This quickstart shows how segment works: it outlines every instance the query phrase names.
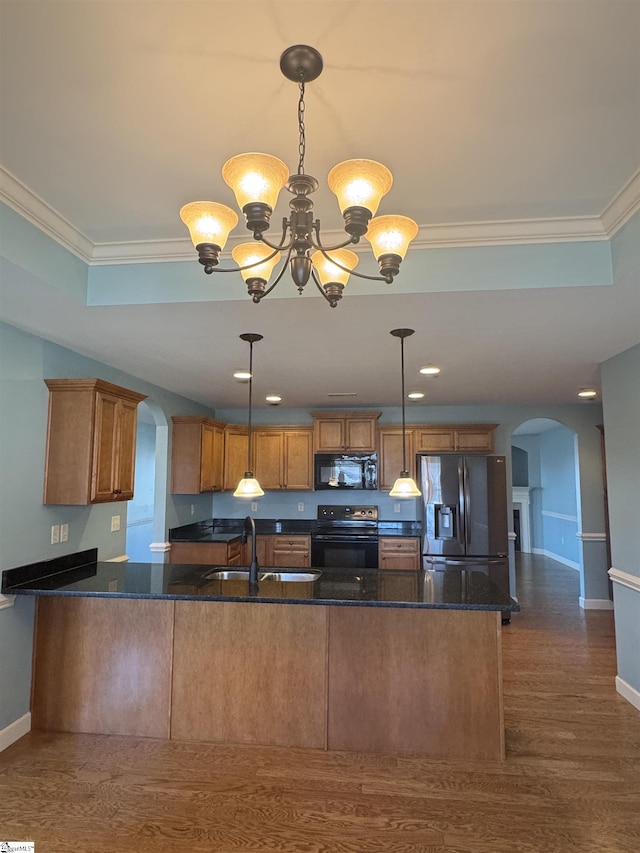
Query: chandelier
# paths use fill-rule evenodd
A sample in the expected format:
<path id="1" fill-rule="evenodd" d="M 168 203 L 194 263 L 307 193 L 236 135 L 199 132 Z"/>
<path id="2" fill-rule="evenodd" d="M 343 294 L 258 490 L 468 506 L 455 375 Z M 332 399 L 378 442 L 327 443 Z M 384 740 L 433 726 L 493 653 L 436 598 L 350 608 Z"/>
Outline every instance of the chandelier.
<path id="1" fill-rule="evenodd" d="M 329 187 L 337 197 L 347 238 L 336 245 L 326 246 L 322 243 L 320 219 L 314 219 L 312 195 L 318 188 L 317 178 L 305 173 L 305 84 L 316 79 L 322 71 L 323 61 L 318 51 L 307 45 L 296 45 L 286 49 L 280 59 L 280 69 L 286 78 L 298 84 L 299 159 L 297 172 L 291 176 L 285 163 L 271 155 L 259 153 L 240 154 L 229 159 L 222 168 L 222 177 L 234 193 L 254 241 L 235 246 L 231 253 L 237 267 L 219 268 L 219 258 L 231 231 L 238 222 L 238 216 L 232 209 L 216 202 L 196 201 L 181 207 L 180 217 L 187 226 L 205 272 L 241 272 L 255 304 L 274 289 L 288 268 L 299 294 L 311 278 L 324 298 L 334 307 L 341 298 L 350 274 L 366 279 L 393 283 L 410 242 L 418 234 L 418 225 L 412 220 L 399 214 L 375 217 L 381 198 L 392 188 L 393 176 L 385 166 L 372 160 L 358 159 L 342 162 L 331 169 L 328 176 Z M 285 187 L 292 195 L 289 218 L 282 219 L 282 235 L 279 243 L 270 242 L 265 235 L 280 192 Z M 359 256 L 345 247 L 358 243 L 363 235 L 367 239 L 378 262 L 380 275 L 376 276 L 355 272 Z M 285 261 L 272 283 L 268 285 L 272 272 L 284 255 Z"/>

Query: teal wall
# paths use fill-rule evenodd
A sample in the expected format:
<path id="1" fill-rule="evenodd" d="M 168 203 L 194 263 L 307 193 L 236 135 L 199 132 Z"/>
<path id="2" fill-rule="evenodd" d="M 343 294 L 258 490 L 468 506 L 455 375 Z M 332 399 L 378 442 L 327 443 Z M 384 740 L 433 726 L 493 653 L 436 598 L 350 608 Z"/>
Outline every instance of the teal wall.
<path id="1" fill-rule="evenodd" d="M 0 323 L 0 570 L 97 546 L 100 559 L 110 559 L 125 554 L 126 518 L 127 504 L 86 506 L 44 506 L 42 500 L 48 395 L 43 378 L 64 377 L 98 377 L 146 394 L 168 420 L 172 414 L 214 414 L 198 404 L 5 324 Z M 33 630 L 33 601 L 19 596 L 14 606 L 0 611 L 0 730 L 29 711 L 31 674 L 31 641 Z M 192 521 L 191 504 L 196 506 L 196 518 L 211 517 L 211 496 L 167 496 L 165 510 L 167 528 Z M 69 523 L 69 542 L 57 545 L 50 545 L 50 527 L 62 523 Z M 113 514 L 121 514 L 121 531 L 110 533 L 110 521 Z M 165 476 L 163 495 L 169 491 Z"/>
<path id="2" fill-rule="evenodd" d="M 637 588 L 617 583 L 613 583 L 618 675 L 629 688 L 636 692 L 636 704 L 640 703 L 640 418 L 640 344 L 604 363 L 602 367 L 604 393 L 604 421 L 611 541 L 611 559 L 614 568 L 638 579 Z"/>

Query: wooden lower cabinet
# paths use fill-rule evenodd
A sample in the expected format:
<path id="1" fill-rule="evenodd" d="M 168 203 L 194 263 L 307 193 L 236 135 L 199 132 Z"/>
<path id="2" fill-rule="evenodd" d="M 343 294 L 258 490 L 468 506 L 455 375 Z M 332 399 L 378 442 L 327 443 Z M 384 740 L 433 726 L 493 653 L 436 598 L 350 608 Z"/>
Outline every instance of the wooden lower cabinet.
<path id="1" fill-rule="evenodd" d="M 171 543 L 170 562 L 174 564 L 197 564 L 231 566 L 241 565 L 244 553 L 240 534 L 238 537 L 227 542 L 175 542 Z"/>
<path id="2" fill-rule="evenodd" d="M 379 537 L 379 568 L 386 570 L 393 569 L 416 570 L 421 568 L 420 538 L 415 537 Z"/>
<path id="3" fill-rule="evenodd" d="M 32 724 L 33 729 L 128 735 L 226 743 L 254 744 L 492 761 L 504 759 L 500 619 L 498 612 L 214 601 L 152 600 L 51 596 L 38 600 L 35 641 Z"/>
<path id="4" fill-rule="evenodd" d="M 43 730 L 126 735 L 160 738 L 170 737 L 172 651 L 173 641 L 174 601 L 51 596 L 38 597 L 37 605 L 32 696 L 32 728 Z"/>

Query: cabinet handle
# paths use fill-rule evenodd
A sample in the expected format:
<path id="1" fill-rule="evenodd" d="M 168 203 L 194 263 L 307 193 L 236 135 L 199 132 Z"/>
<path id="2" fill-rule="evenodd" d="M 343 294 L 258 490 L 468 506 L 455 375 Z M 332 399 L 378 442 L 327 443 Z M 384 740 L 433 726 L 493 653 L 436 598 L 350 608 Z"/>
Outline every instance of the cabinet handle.
<path id="1" fill-rule="evenodd" d="M 122 490 L 120 489 L 114 489 L 113 494 L 117 495 L 122 493 Z"/>

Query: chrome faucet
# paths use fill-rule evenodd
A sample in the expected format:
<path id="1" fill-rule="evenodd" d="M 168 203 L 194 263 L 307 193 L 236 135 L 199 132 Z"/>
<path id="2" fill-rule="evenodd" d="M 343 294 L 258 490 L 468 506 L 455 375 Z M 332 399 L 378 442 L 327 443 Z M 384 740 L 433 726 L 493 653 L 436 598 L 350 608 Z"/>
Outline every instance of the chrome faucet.
<path id="1" fill-rule="evenodd" d="M 242 542 L 246 543 L 250 531 L 252 539 L 251 560 L 249 570 L 249 580 L 250 586 L 257 586 L 258 582 L 258 572 L 259 568 L 257 558 L 257 547 L 255 521 L 251 516 L 246 516 L 244 522 L 244 528 L 242 536 Z"/>

